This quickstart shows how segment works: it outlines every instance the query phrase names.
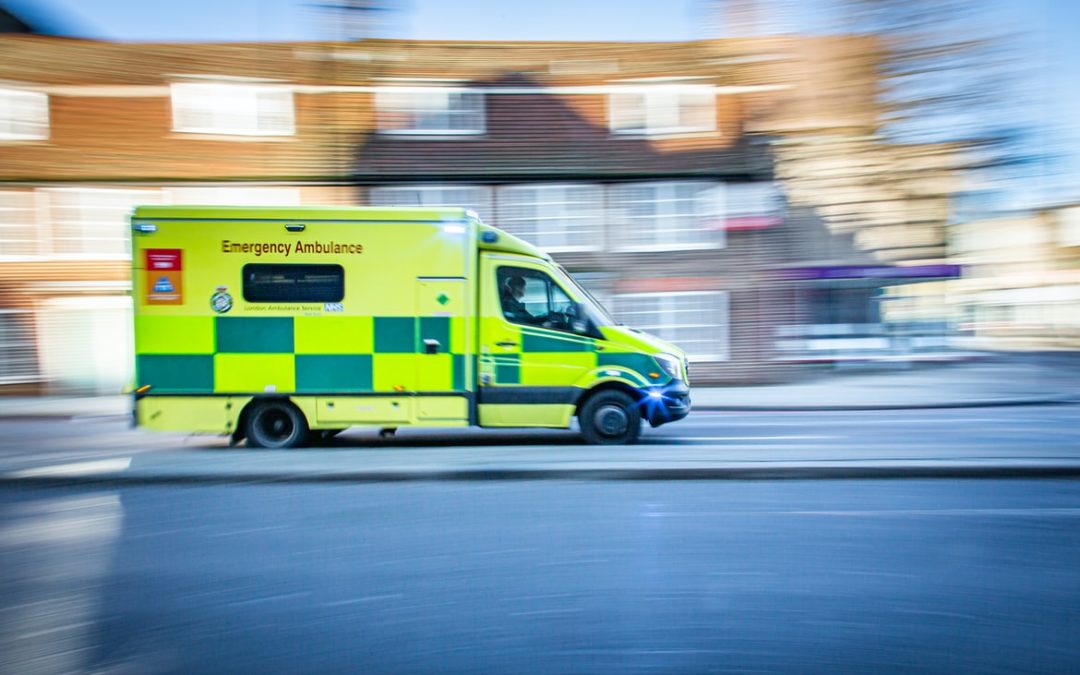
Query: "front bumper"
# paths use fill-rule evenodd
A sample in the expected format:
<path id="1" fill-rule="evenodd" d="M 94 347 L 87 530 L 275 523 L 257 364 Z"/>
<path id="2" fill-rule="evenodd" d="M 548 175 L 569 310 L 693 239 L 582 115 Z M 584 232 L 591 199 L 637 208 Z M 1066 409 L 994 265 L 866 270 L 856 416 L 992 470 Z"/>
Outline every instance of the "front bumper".
<path id="1" fill-rule="evenodd" d="M 691 409 L 690 389 L 684 382 L 673 382 L 665 386 L 648 388 L 640 390 L 641 396 L 642 415 L 652 427 L 657 427 L 663 424 L 680 420 L 686 417 Z"/>

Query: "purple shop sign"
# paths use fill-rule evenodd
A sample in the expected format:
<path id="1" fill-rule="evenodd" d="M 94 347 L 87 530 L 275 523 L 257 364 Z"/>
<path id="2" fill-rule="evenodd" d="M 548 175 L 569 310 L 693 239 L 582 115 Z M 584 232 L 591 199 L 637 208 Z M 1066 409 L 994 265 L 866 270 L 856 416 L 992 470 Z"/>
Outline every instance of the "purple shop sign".
<path id="1" fill-rule="evenodd" d="M 886 279 L 941 279 L 960 278 L 963 266 L 955 264 L 936 264 L 934 265 L 899 266 L 845 266 L 813 267 L 790 269 L 781 271 L 782 278 L 790 280 L 869 279 L 877 278 Z"/>

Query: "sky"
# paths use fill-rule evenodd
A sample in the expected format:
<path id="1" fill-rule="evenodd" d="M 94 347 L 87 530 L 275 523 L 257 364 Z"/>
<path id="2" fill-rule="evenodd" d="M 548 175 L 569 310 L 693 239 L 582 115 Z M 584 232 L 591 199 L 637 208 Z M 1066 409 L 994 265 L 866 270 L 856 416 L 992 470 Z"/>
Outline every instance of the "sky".
<path id="1" fill-rule="evenodd" d="M 415 39 L 479 40 L 644 40 L 673 41 L 722 36 L 706 21 L 708 0 L 396 0 L 400 10 L 393 13 L 381 36 Z M 18 13 L 51 15 L 84 37 L 131 41 L 258 41 L 335 39 L 334 24 L 319 7 L 335 0 L 185 0 L 179 3 L 148 0 L 0 0 Z M 1065 155 L 1054 171 L 1056 178 L 1046 179 L 1050 196 L 1067 192 L 1080 199 L 1080 150 L 1080 11 L 1080 0 L 986 0 L 985 20 L 1023 36 L 1018 45 L 1026 84 L 1025 91 L 1005 94 L 1022 97 L 1021 106 L 1041 128 L 1038 147 Z M 784 32 L 821 32 L 830 20 L 822 10 L 825 0 L 758 0 L 761 7 L 787 7 L 783 13 L 771 12 L 772 28 Z"/>

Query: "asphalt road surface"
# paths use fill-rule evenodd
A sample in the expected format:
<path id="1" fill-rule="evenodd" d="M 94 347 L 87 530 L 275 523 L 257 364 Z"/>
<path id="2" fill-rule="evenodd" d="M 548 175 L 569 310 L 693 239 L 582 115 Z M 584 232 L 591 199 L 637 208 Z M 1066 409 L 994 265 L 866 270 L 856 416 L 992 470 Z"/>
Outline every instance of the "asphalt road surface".
<path id="1" fill-rule="evenodd" d="M 0 489 L 0 671 L 13 673 L 634 673 L 765 672 L 830 673 L 1065 673 L 1080 669 L 1080 483 L 1073 481 L 550 481 L 139 487 L 104 489 Z"/>
<path id="2" fill-rule="evenodd" d="M 834 673 L 1063 673 L 1080 669 L 1080 480 L 880 480 L 688 481 L 547 480 L 354 483 L 88 485 L 59 487 L 8 479 L 0 489 L 0 673 L 666 673 L 745 672 Z M 694 414 L 687 422 L 648 432 L 640 447 L 596 449 L 580 445 L 572 432 L 411 434 L 387 443 L 359 430 L 321 449 L 256 453 L 211 439 L 134 432 L 112 419 L 0 422 L 0 470 L 10 475 L 114 462 L 163 467 L 178 462 L 220 469 L 256 456 L 280 468 L 307 461 L 334 463 L 611 462 L 629 454 L 639 463 L 758 461 L 839 457 L 910 461 L 956 458 L 1006 465 L 1080 459 L 1076 405 L 998 409 L 837 413 Z"/>

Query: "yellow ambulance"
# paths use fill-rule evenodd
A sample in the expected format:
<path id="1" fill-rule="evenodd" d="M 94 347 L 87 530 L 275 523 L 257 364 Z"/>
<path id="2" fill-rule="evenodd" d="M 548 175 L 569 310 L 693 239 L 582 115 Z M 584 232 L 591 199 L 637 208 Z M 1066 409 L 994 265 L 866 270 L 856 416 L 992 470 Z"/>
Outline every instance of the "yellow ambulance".
<path id="1" fill-rule="evenodd" d="M 135 423 L 148 429 L 229 435 L 254 447 L 288 448 L 325 438 L 353 426 L 375 427 L 388 434 L 400 427 L 569 427 L 576 416 L 584 439 L 595 444 L 634 443 L 644 420 L 655 426 L 686 417 L 690 409 L 686 356 L 674 345 L 615 322 L 551 257 L 526 242 L 481 222 L 473 212 L 458 208 L 144 206 L 132 215 L 134 324 L 136 362 Z"/>

